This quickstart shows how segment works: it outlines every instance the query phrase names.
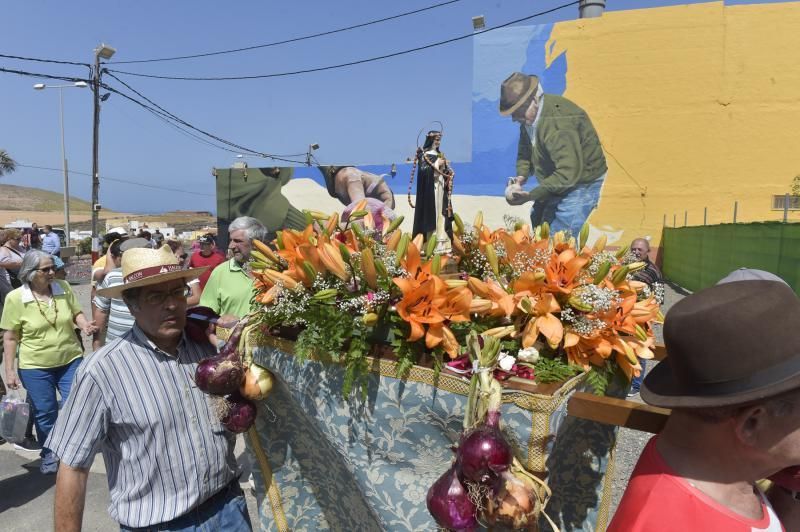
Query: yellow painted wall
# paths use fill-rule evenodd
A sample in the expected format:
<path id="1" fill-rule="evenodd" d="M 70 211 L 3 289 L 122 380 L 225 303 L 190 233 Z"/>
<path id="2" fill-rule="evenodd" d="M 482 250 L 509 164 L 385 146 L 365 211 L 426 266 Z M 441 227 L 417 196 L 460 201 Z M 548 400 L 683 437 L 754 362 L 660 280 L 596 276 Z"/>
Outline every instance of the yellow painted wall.
<path id="1" fill-rule="evenodd" d="M 556 23 L 547 46 L 549 63 L 562 54 L 567 54 L 566 96 L 588 111 L 606 149 L 609 171 L 598 210 L 589 218 L 592 225 L 605 230 L 624 229 L 623 240 L 649 234 L 656 245 L 660 240 L 663 215 L 671 227 L 674 213 L 680 227 L 687 209 L 689 225 L 703 224 L 703 207 L 708 207 L 708 223 L 732 222 L 734 200 L 738 200 L 738 221 L 780 220 L 783 212 L 772 210 L 772 195 L 788 193 L 793 177 L 800 174 L 800 2 L 727 6 L 722 2 L 604 13 L 603 17 Z M 800 212 L 790 212 L 790 220 L 800 221 Z"/>

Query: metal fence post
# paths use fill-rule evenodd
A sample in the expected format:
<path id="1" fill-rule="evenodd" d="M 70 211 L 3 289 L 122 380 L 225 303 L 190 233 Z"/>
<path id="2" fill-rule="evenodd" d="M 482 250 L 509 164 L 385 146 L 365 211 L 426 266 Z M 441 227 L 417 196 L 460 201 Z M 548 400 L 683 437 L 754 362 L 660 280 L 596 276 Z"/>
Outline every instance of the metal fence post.
<path id="1" fill-rule="evenodd" d="M 733 223 L 736 223 L 737 221 L 738 204 L 738 200 L 734 202 L 733 221 Z"/>
<path id="2" fill-rule="evenodd" d="M 784 197 L 783 221 L 783 223 L 787 223 L 788 219 L 788 215 L 789 199 L 790 196 L 787 192 Z"/>
<path id="3" fill-rule="evenodd" d="M 674 212 L 673 217 L 673 227 L 676 227 L 676 215 Z"/>
<path id="4" fill-rule="evenodd" d="M 703 226 L 707 225 L 707 207 L 704 207 Z"/>
<path id="5" fill-rule="evenodd" d="M 667 216 L 665 213 L 663 216 L 662 227 L 666 227 L 667 220 Z"/>
<path id="6" fill-rule="evenodd" d="M 684 226 L 685 228 L 688 224 L 688 210 L 685 210 L 684 217 Z"/>

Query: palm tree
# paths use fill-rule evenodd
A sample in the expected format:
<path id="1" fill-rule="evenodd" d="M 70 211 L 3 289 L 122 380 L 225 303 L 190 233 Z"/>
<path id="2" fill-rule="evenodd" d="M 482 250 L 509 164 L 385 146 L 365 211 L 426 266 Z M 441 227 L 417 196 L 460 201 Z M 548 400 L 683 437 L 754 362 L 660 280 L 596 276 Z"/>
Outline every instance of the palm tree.
<path id="1" fill-rule="evenodd" d="M 6 151 L 0 148 L 0 176 L 13 172 L 16 168 L 16 163 Z"/>

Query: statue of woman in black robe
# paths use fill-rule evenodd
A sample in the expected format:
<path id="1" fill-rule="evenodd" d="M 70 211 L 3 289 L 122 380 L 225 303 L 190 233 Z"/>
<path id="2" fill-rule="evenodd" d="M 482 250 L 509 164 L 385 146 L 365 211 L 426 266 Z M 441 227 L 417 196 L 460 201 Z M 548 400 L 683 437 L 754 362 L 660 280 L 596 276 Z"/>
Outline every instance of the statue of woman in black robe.
<path id="1" fill-rule="evenodd" d="M 416 204 L 414 214 L 413 235 L 423 234 L 427 240 L 434 232 L 437 236 L 436 254 L 449 253 L 451 249 L 452 227 L 453 216 L 451 202 L 453 172 L 450 168 L 444 154 L 440 151 L 441 131 L 430 131 L 427 135 L 423 147 L 417 149 L 417 175 Z"/>

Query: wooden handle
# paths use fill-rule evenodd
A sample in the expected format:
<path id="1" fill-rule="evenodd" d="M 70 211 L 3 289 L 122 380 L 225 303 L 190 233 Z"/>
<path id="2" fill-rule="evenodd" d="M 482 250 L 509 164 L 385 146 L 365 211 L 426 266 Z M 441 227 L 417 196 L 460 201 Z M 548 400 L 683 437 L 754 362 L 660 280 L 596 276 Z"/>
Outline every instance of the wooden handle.
<path id="1" fill-rule="evenodd" d="M 662 430 L 670 414 L 670 410 L 640 403 L 582 392 L 575 392 L 568 402 L 568 414 L 580 418 L 657 434 Z"/>

